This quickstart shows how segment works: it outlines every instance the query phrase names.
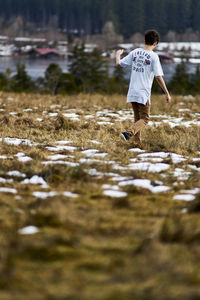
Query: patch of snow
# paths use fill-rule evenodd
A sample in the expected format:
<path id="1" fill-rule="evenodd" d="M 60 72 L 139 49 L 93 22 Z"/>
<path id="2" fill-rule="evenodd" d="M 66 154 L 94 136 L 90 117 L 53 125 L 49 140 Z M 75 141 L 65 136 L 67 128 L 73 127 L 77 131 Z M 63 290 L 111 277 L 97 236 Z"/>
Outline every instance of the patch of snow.
<path id="1" fill-rule="evenodd" d="M 90 176 L 95 176 L 102 177 L 103 175 L 103 173 L 101 172 L 99 172 L 95 169 L 91 169 L 86 171 Z"/>
<path id="2" fill-rule="evenodd" d="M 120 198 L 127 197 L 128 194 L 125 192 L 117 190 L 104 190 L 103 194 L 107 196 L 112 197 Z"/>
<path id="3" fill-rule="evenodd" d="M 45 192 L 35 191 L 32 195 L 38 198 L 45 199 L 49 197 L 53 197 L 57 195 L 58 195 L 58 193 L 53 191 L 49 192 Z"/>
<path id="4" fill-rule="evenodd" d="M 26 109 L 22 110 L 25 112 L 34 111 L 30 108 L 28 108 Z"/>
<path id="5" fill-rule="evenodd" d="M 119 184 L 120 186 L 135 185 L 133 186 L 139 187 L 150 190 L 153 193 L 159 193 L 169 191 L 171 188 L 167 186 L 159 185 L 161 186 L 154 186 L 152 185 L 150 180 L 146 179 L 137 179 L 128 181 L 120 182 Z"/>
<path id="6" fill-rule="evenodd" d="M 54 165 L 58 164 L 63 165 L 67 165 L 73 167 L 75 167 L 79 165 L 78 163 L 71 162 L 58 160 L 56 161 L 47 161 L 41 162 L 41 164 L 46 165 L 51 165 L 55 164 Z"/>
<path id="7" fill-rule="evenodd" d="M 56 160 L 63 159 L 67 157 L 67 155 L 59 154 L 55 155 L 48 156 L 48 159 L 55 161 Z"/>
<path id="8" fill-rule="evenodd" d="M 156 163 L 154 164 L 145 162 L 143 163 L 136 163 L 130 164 L 128 165 L 129 169 L 134 170 L 144 171 L 151 172 L 161 172 L 166 170 L 170 167 L 169 166 L 168 164 L 160 163 Z"/>
<path id="9" fill-rule="evenodd" d="M 17 190 L 13 188 L 0 187 L 0 192 L 6 193 L 10 193 L 15 194 L 17 193 Z"/>
<path id="10" fill-rule="evenodd" d="M 92 140 L 88 141 L 94 144 L 101 144 L 101 142 L 94 140 Z"/>
<path id="11" fill-rule="evenodd" d="M 23 157 L 18 157 L 18 161 L 23 162 L 27 162 L 32 160 L 32 158 L 28 156 L 21 156 Z"/>
<path id="12" fill-rule="evenodd" d="M 139 148 L 132 148 L 127 151 L 133 152 L 142 153 L 146 151 Z"/>
<path id="13" fill-rule="evenodd" d="M 21 229 L 19 229 L 18 233 L 22 235 L 30 235 L 35 234 L 39 232 L 39 229 L 37 227 L 33 226 L 27 226 Z"/>
<path id="14" fill-rule="evenodd" d="M 200 171 L 200 166 L 199 168 L 195 165 L 188 164 L 188 168 L 189 167 L 194 170 L 196 171 Z"/>
<path id="15" fill-rule="evenodd" d="M 15 146 L 22 145 L 20 144 L 31 146 L 36 145 L 38 144 L 34 143 L 31 141 L 27 139 L 11 138 L 3 138 L 5 139 L 0 138 L 0 142 L 4 142 L 8 144 L 15 145 Z"/>
<path id="16" fill-rule="evenodd" d="M 64 196 L 72 198 L 77 198 L 78 196 L 79 195 L 71 192 L 66 191 L 62 193 Z"/>
<path id="17" fill-rule="evenodd" d="M 84 150 L 80 152 L 88 157 L 94 156 L 94 154 L 95 154 L 100 151 L 96 149 L 87 149 L 89 150 Z"/>
<path id="18" fill-rule="evenodd" d="M 107 189 L 115 190 L 119 190 L 119 186 L 117 185 L 104 184 L 103 186 L 102 184 L 102 189 L 106 189 L 109 190 Z"/>
<path id="19" fill-rule="evenodd" d="M 195 188 L 191 190 L 183 190 L 179 191 L 182 193 L 191 194 L 196 194 L 200 193 L 200 188 Z"/>
<path id="20" fill-rule="evenodd" d="M 14 171 L 10 171 L 7 173 L 9 176 L 18 177 L 25 178 L 26 176 L 27 175 L 16 170 L 12 170 Z"/>
<path id="21" fill-rule="evenodd" d="M 88 158 L 82 158 L 78 161 L 80 161 L 80 163 L 102 163 L 102 161 L 100 160 Z"/>
<path id="22" fill-rule="evenodd" d="M 43 178 L 38 176 L 39 175 L 35 175 L 29 179 L 26 179 L 21 182 L 21 184 L 31 184 L 42 185 L 43 188 L 47 188 L 48 186 L 44 179 Z"/>
<path id="23" fill-rule="evenodd" d="M 173 176 L 178 178 L 180 180 L 187 180 L 191 173 L 192 172 L 187 172 L 180 168 L 176 168 L 172 174 Z"/>
<path id="24" fill-rule="evenodd" d="M 194 195 L 186 194 L 179 194 L 181 195 L 176 195 L 172 198 L 175 200 L 176 200 L 191 201 L 195 199 L 195 196 Z"/>
<path id="25" fill-rule="evenodd" d="M 56 144 L 63 145 L 69 144 L 73 142 L 71 141 L 56 141 Z"/>
<path id="26" fill-rule="evenodd" d="M 55 117 L 59 114 L 57 113 L 49 113 L 48 116 L 51 117 Z"/>
<path id="27" fill-rule="evenodd" d="M 4 155 L 0 155 L 0 159 L 7 159 L 8 157 Z"/>
<path id="28" fill-rule="evenodd" d="M 49 147 L 46 147 L 47 150 L 52 151 L 66 151 L 64 150 L 68 151 L 72 151 L 72 152 L 76 150 L 77 148 L 78 147 L 70 146 L 63 146 L 65 145 L 61 146 Z"/>

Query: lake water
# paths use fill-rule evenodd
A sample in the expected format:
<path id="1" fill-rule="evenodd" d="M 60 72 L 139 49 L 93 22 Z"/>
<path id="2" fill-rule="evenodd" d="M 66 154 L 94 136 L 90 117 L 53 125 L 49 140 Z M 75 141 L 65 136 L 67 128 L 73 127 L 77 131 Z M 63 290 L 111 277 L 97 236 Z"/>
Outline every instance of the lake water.
<path id="1" fill-rule="evenodd" d="M 23 64 L 25 64 L 27 73 L 34 79 L 45 76 L 44 75 L 44 73 L 48 66 L 52 63 L 56 63 L 57 64 L 62 68 L 63 72 L 68 72 L 68 68 L 69 64 L 68 60 L 59 58 L 49 59 L 36 58 L 18 57 L 0 57 L 0 72 L 5 72 L 7 68 L 9 68 L 15 72 L 16 70 L 16 66 L 18 63 Z M 171 63 L 169 64 L 164 64 L 162 65 L 165 76 L 164 76 L 167 83 L 170 79 L 171 79 L 175 71 L 177 64 L 178 63 Z M 188 74 L 189 73 L 195 73 L 196 68 L 197 64 L 187 63 Z M 111 74 L 114 67 L 114 60 L 110 65 L 110 68 Z"/>

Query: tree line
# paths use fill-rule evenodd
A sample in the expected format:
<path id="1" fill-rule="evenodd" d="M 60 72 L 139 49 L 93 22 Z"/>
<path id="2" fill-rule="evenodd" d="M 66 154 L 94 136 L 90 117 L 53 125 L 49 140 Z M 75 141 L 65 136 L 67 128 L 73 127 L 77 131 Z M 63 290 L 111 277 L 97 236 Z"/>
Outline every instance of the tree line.
<path id="1" fill-rule="evenodd" d="M 25 65 L 18 64 L 15 74 L 12 70 L 7 69 L 5 73 L 0 73 L 0 90 L 7 92 L 26 92 L 57 95 L 55 94 L 70 95 L 80 93 L 86 93 L 123 94 L 127 94 L 128 82 L 124 75 L 124 71 L 120 66 L 116 66 L 110 75 L 108 63 L 102 56 L 100 49 L 95 49 L 90 53 L 86 52 L 84 44 L 80 45 L 76 45 L 73 49 L 69 73 L 64 73 L 58 64 L 50 64 L 48 68 L 46 69 L 44 77 L 40 77 L 34 80 L 26 73 Z M 188 74 L 186 64 L 182 63 L 177 65 L 175 73 L 168 85 L 170 92 L 176 94 L 191 94 L 193 95 L 200 94 L 200 69 L 198 65 L 194 74 Z M 153 93 L 163 93 L 157 83 L 154 83 L 153 88 Z"/>
<path id="2" fill-rule="evenodd" d="M 199 19 L 200 4 L 199 0 L 135 0 L 46 0 L 0 0 L 0 25 L 2 26 L 8 23 L 15 17 L 21 16 L 25 25 L 31 23 L 44 30 L 49 26 L 56 27 L 67 32 L 80 35 L 97 34 L 101 33 L 104 25 L 108 21 L 112 21 L 117 32 L 127 38 L 137 32 L 143 33 L 147 28 L 155 28 L 159 30 L 161 34 L 165 34 L 170 30 L 180 33 L 184 32 L 189 28 L 195 31 L 200 30 L 200 17 Z"/>

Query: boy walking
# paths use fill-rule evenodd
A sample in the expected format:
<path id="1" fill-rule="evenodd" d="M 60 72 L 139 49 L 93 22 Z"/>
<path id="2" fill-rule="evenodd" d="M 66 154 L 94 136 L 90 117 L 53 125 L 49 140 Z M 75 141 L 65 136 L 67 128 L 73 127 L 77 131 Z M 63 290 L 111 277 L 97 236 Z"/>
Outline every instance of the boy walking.
<path id="1" fill-rule="evenodd" d="M 127 98 L 127 102 L 130 102 L 132 105 L 134 113 L 135 123 L 126 132 L 122 132 L 121 135 L 122 138 L 127 141 L 132 137 L 134 137 L 134 141 L 139 144 L 141 143 L 140 136 L 141 129 L 147 124 L 149 120 L 151 100 L 151 90 L 153 81 L 155 76 L 157 81 L 165 93 L 166 97 L 166 102 L 169 103 L 171 102 L 171 97 L 168 91 L 163 78 L 163 73 L 159 58 L 157 54 L 153 51 L 159 42 L 160 38 L 158 32 L 154 30 L 149 30 L 145 32 L 145 39 L 144 48 L 137 48 L 130 52 L 127 56 L 120 60 L 123 50 L 118 50 L 116 53 L 116 64 L 125 67 L 131 67 L 131 76 Z"/>

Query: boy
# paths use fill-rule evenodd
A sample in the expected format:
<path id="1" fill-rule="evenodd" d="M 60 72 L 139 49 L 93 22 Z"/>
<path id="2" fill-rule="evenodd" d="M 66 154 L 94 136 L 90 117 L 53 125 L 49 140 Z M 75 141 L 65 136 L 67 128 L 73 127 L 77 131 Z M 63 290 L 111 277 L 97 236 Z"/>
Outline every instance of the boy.
<path id="1" fill-rule="evenodd" d="M 158 55 L 153 51 L 159 42 L 160 38 L 158 32 L 154 30 L 149 30 L 145 32 L 145 39 L 144 48 L 138 48 L 130 52 L 127 56 L 122 59 L 120 59 L 123 50 L 118 50 L 116 53 L 116 65 L 119 65 L 123 67 L 131 67 L 131 76 L 127 98 L 127 102 L 131 102 L 133 108 L 135 121 L 134 125 L 125 132 L 122 132 L 120 136 L 127 142 L 133 136 L 135 142 L 140 145 L 141 142 L 140 137 L 140 132 L 143 127 L 147 124 L 149 120 L 151 100 L 150 101 L 151 93 L 151 89 L 153 81 L 155 76 L 157 81 L 165 93 L 166 95 L 166 102 L 169 103 L 171 102 L 171 97 L 168 91 L 162 76 L 163 76 L 163 71 L 159 59 Z"/>

